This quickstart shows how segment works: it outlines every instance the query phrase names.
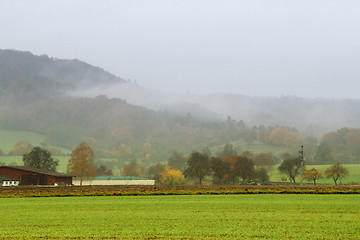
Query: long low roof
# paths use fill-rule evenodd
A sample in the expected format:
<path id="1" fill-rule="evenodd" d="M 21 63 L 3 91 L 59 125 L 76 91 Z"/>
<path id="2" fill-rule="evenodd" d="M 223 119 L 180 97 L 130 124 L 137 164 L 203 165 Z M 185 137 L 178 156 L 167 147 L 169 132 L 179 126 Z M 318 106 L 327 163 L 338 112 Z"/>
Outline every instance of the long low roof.
<path id="1" fill-rule="evenodd" d="M 3 181 L 18 181 L 20 180 L 9 177 L 1 175 L 0 174 L 0 179 L 1 183 Z"/>
<path id="2" fill-rule="evenodd" d="M 2 166 L 1 168 L 7 168 L 14 169 L 31 172 L 36 173 L 53 176 L 58 177 L 74 177 L 73 175 L 62 173 L 51 171 L 44 170 L 36 168 L 25 166 Z"/>

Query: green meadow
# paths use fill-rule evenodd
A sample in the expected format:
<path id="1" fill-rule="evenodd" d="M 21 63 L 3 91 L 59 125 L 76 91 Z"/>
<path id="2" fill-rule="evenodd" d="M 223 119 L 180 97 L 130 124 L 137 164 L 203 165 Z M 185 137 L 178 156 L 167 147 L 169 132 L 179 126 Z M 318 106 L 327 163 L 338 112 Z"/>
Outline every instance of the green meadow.
<path id="1" fill-rule="evenodd" d="M 232 142 L 235 148 L 239 149 L 238 153 L 240 153 L 243 151 L 249 151 L 255 154 L 265 152 L 270 152 L 276 156 L 280 156 L 282 153 L 287 152 L 291 152 L 295 151 L 296 154 L 298 150 L 297 148 L 293 149 L 289 149 L 285 147 L 271 145 L 262 143 L 258 141 L 254 141 L 254 142 L 250 144 L 243 141 L 239 141 L 237 142 Z M 221 148 L 217 150 L 219 151 L 223 150 Z"/>
<path id="2" fill-rule="evenodd" d="M 34 146 L 42 146 L 42 145 L 45 141 L 45 136 L 43 135 L 32 132 L 26 131 L 22 131 L 2 130 L 0 128 L 0 149 L 6 154 L 10 152 L 13 148 L 15 144 L 21 140 Z"/>
<path id="3" fill-rule="evenodd" d="M 0 129 L 0 149 L 4 152 L 2 153 L 7 154 L 11 151 L 12 151 L 15 144 L 20 141 L 24 141 L 25 143 L 30 144 L 33 146 L 42 146 L 44 145 L 46 141 L 45 139 L 45 135 L 40 134 L 33 132 L 28 131 L 24 131 L 4 130 Z M 71 153 L 71 149 L 64 148 L 60 147 L 56 147 L 61 150 L 63 154 Z"/>
<path id="4" fill-rule="evenodd" d="M 80 238 L 105 239 L 260 239 L 360 239 L 360 216 L 359 195 L 270 195 L 208 195 L 186 196 L 150 196 L 109 197 L 25 198 L 0 199 L 0 212 L 4 217 L 0 218 L 0 239 L 6 239 L 49 238 L 53 239 Z"/>
<path id="5" fill-rule="evenodd" d="M 22 159 L 24 158 L 21 156 L 1 156 L 0 158 L 0 162 L 2 162 L 6 164 L 7 165 L 11 164 L 12 165 L 18 165 L 22 166 L 24 164 Z M 66 172 L 68 160 L 71 157 L 67 156 L 53 156 L 53 158 L 59 160 L 59 166 L 57 167 L 57 171 L 60 172 Z"/>

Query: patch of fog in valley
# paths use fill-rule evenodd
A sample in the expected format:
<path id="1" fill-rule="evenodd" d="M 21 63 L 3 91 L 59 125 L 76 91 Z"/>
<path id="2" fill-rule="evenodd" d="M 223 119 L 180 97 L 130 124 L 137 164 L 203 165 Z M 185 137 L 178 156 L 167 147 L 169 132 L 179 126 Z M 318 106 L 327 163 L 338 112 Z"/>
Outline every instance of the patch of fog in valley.
<path id="1" fill-rule="evenodd" d="M 318 137 L 328 131 L 332 131 L 344 127 L 360 127 L 360 100 L 332 99 L 312 99 L 293 96 L 269 97 L 253 97 L 236 94 L 217 93 L 200 95 L 186 94 L 176 94 L 145 88 L 133 82 L 126 81 L 119 83 L 112 83 L 85 89 L 78 91 L 68 92 L 72 96 L 79 96 L 95 97 L 103 94 L 109 98 L 117 98 L 126 100 L 128 103 L 141 106 L 158 111 L 167 111 L 182 115 L 191 114 L 194 116 L 207 119 L 225 120 L 229 116 L 235 120 L 244 120 L 247 125 L 284 126 L 295 127 L 301 131 L 304 135 Z"/>

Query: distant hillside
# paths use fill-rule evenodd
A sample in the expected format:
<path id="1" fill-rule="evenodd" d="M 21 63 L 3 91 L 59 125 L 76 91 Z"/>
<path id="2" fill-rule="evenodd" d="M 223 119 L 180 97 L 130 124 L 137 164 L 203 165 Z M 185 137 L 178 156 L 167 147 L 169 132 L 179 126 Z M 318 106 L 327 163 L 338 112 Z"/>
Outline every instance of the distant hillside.
<path id="1" fill-rule="evenodd" d="M 30 53 L 12 50 L 0 50 L 0 99 L 10 107 L 15 103 L 28 103 L 34 100 L 39 100 L 44 98 L 65 96 L 82 97 L 89 97 L 93 98 L 100 95 L 105 95 L 109 98 L 125 99 L 128 103 L 159 111 L 165 111 L 183 116 L 189 113 L 196 118 L 216 120 L 225 119 L 229 116 L 236 120 L 244 120 L 249 128 L 254 125 L 296 127 L 303 135 L 321 137 L 324 133 L 344 127 L 360 127 L 360 99 L 309 99 L 292 96 L 272 97 L 252 97 L 236 94 L 178 95 L 145 88 L 137 84 L 126 81 L 102 69 L 77 60 L 63 60 L 49 57 L 45 55 L 37 56 Z"/>
<path id="2" fill-rule="evenodd" d="M 72 60 L 63 60 L 49 57 L 45 55 L 37 56 L 27 52 L 12 50 L 0 50 L 0 88 L 4 90 L 9 88 L 21 90 L 23 94 L 32 95 L 40 97 L 46 96 L 63 94 L 65 91 L 89 88 L 105 84 L 116 83 L 124 83 L 124 80 L 98 67 L 95 67 L 76 59 Z"/>
<path id="3" fill-rule="evenodd" d="M 235 119 L 241 119 L 248 123 L 255 125 L 276 126 L 274 125 L 295 127 L 301 131 L 304 135 L 320 137 L 326 132 L 335 130 L 344 127 L 360 127 L 360 99 L 309 99 L 291 96 L 273 97 L 252 97 L 234 94 L 209 94 L 209 95 L 198 97 L 194 96 L 194 101 L 210 110 L 223 115 L 229 115 Z"/>
<path id="4" fill-rule="evenodd" d="M 45 56 L 36 56 L 30 53 L 12 50 L 0 50 L 0 130 L 11 130 L 38 133 L 45 137 L 43 144 L 71 149 L 77 144 L 85 140 L 95 149 L 97 156 L 117 158 L 128 161 L 136 160 L 150 163 L 165 161 L 173 149 L 187 154 L 193 150 L 216 149 L 227 143 L 233 142 L 242 143 L 238 146 L 243 150 L 255 142 L 259 143 L 256 152 L 261 152 L 264 145 L 296 152 L 299 144 L 307 145 L 310 155 L 314 155 L 318 144 L 311 136 L 315 136 L 319 139 L 327 132 L 336 130 L 343 127 L 360 127 L 360 100 L 307 99 L 296 97 L 252 97 L 233 94 L 177 95 L 144 88 L 135 83 L 124 80 L 102 69 L 77 60 L 62 60 Z M 12 148 L 7 146 L 3 150 Z"/>
<path id="5" fill-rule="evenodd" d="M 206 109 L 196 104 L 190 104 L 184 110 L 181 104 L 174 106 L 174 111 L 168 110 L 153 110 L 132 104 L 123 99 L 127 96 L 149 101 L 165 96 L 155 91 L 142 88 L 136 84 L 125 81 L 101 69 L 77 60 L 61 60 L 44 56 L 36 56 L 30 53 L 11 50 L 0 50 L 0 130 L 11 130 L 38 133 L 45 137 L 42 144 L 70 149 L 75 145 L 85 140 L 94 148 L 98 157 L 105 157 L 118 158 L 122 161 L 145 161 L 149 163 L 160 161 L 165 161 L 172 151 L 176 150 L 187 153 L 195 149 L 203 150 L 207 147 L 239 139 L 241 135 L 245 135 L 245 128 L 236 127 L 230 130 L 226 122 L 217 120 L 206 120 L 212 116 Z M 110 98 L 106 96 L 96 96 L 104 88 L 114 89 L 116 85 L 116 93 L 122 96 L 118 98 Z M 93 97 L 83 97 L 82 93 L 93 92 Z M 3 147 L 6 152 L 13 147 L 8 145 Z"/>
<path id="6" fill-rule="evenodd" d="M 10 105 L 17 103 L 27 103 L 45 98 L 54 97 L 89 97 L 93 98 L 100 95 L 124 99 L 133 104 L 143 106 L 157 110 L 164 110 L 182 115 L 189 113 L 200 118 L 220 119 L 217 114 L 197 104 L 191 103 L 181 97 L 176 95 L 145 88 L 131 81 L 126 81 L 119 77 L 102 69 L 76 59 L 68 60 L 53 58 L 46 55 L 36 56 L 29 52 L 13 50 L 0 50 L 0 99 Z"/>

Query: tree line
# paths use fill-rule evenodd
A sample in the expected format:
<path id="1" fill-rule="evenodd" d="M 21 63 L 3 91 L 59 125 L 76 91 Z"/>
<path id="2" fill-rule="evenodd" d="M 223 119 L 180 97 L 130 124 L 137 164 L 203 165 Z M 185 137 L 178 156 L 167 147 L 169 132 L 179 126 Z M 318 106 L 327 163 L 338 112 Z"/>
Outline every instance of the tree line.
<path id="1" fill-rule="evenodd" d="M 231 144 L 226 144 L 221 151 L 214 155 L 205 152 L 193 151 L 187 158 L 181 153 L 174 151 L 168 159 L 167 164 L 158 163 L 147 168 L 133 161 L 124 165 L 121 174 L 124 176 L 139 176 L 152 178 L 160 184 L 169 185 L 185 184 L 185 179 L 197 178 L 200 186 L 205 178 L 211 178 L 212 184 L 219 184 L 223 185 L 234 184 L 266 184 L 270 182 L 269 172 L 279 160 L 272 153 L 261 153 L 255 155 L 248 151 L 244 151 L 239 155 Z M 68 173 L 75 175 L 81 179 L 104 175 L 109 176 L 113 175 L 112 171 L 104 165 L 96 166 L 94 150 L 85 142 L 83 142 L 77 146 L 75 146 L 68 161 L 67 169 Z M 55 171 L 59 163 L 58 160 L 54 159 L 49 151 L 40 147 L 34 147 L 30 152 L 23 155 L 23 159 L 24 165 L 51 171 Z M 299 156 L 283 153 L 281 162 L 277 170 L 295 184 L 303 163 Z M 328 168 L 324 173 L 326 178 L 332 178 L 335 184 L 343 178 L 349 175 L 349 171 L 338 161 Z M 316 186 L 316 181 L 323 176 L 317 169 L 313 168 L 305 171 L 303 176 L 305 180 L 312 181 Z"/>

